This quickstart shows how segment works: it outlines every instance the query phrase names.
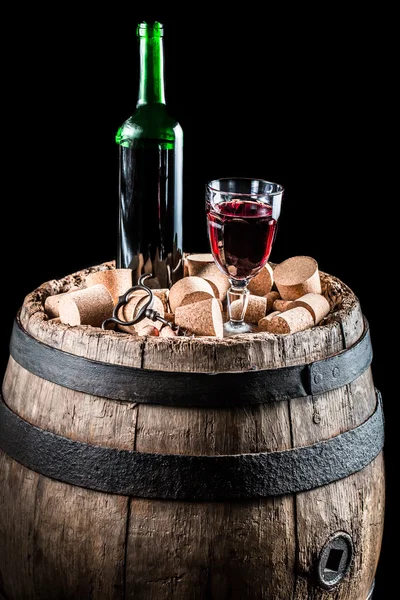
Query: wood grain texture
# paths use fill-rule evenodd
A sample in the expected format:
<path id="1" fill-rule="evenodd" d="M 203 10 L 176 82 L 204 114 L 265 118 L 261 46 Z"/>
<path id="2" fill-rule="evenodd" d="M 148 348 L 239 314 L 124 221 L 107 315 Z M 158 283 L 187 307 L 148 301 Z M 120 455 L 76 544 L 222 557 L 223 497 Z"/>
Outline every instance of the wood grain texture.
<path id="1" fill-rule="evenodd" d="M 384 515 L 384 470 L 382 454 L 363 470 L 344 479 L 306 493 L 237 502 L 186 502 L 130 498 L 92 491 L 44 478 L 0 453 L 0 592 L 9 600 L 41 599 L 146 600 L 365 600 L 371 586 L 379 558 Z M 29 373 L 11 358 L 3 382 L 3 395 L 9 407 L 32 424 L 74 440 L 116 448 L 170 454 L 209 455 L 272 452 L 324 441 L 364 422 L 373 413 L 376 401 L 371 368 L 349 385 L 314 397 L 242 407 L 216 409 L 162 406 L 115 401 L 67 389 Z M 116 267 L 111 262 L 44 284 L 27 296 L 21 311 L 21 321 L 30 334 L 50 346 L 99 361 L 158 370 L 214 373 L 272 368 L 313 362 L 352 346 L 363 333 L 363 316 L 359 301 L 345 284 L 327 274 L 321 273 L 321 288 L 331 307 L 331 313 L 316 327 L 287 337 L 262 332 L 217 340 L 213 338 L 144 338 L 86 326 L 70 327 L 47 319 L 43 306 L 48 295 L 67 291 L 71 286 L 82 286 L 87 273 Z M 356 552 L 350 573 L 336 589 L 327 593 L 315 583 L 315 562 L 329 535 L 341 530 L 351 534 Z"/>
<path id="2" fill-rule="evenodd" d="M 25 599 L 35 598 L 34 581 L 34 570 L 35 538 L 34 534 L 36 493 L 41 476 L 23 467 L 8 457 L 0 450 L 0 587 L 0 591 L 6 598 Z"/>
<path id="3" fill-rule="evenodd" d="M 0 533 L 3 542 L 0 552 L 0 565 L 2 576 L 2 592 L 7 599 L 29 600 L 33 599 L 100 598 L 121 599 L 124 582 L 124 548 L 127 498 L 101 494 L 54 481 L 32 472 L 1 453 L 0 462 L 0 480 L 2 487 L 0 498 L 1 519 Z"/>

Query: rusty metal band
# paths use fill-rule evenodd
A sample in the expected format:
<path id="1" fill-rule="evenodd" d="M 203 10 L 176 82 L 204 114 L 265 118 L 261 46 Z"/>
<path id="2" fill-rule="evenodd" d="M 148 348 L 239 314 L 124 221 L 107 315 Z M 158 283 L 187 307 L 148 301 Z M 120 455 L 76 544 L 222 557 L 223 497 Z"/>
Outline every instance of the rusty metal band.
<path id="1" fill-rule="evenodd" d="M 217 373 L 173 372 L 130 367 L 92 360 L 48 346 L 30 335 L 23 328 L 20 322 L 15 320 L 10 343 L 10 353 L 14 360 L 30 372 L 44 379 L 70 389 L 115 400 L 176 406 L 229 407 L 263 403 L 317 395 L 341 387 L 354 381 L 370 366 L 373 356 L 369 327 L 366 320 L 363 334 L 356 344 L 328 358 L 307 364 L 272 369 Z"/>
<path id="2" fill-rule="evenodd" d="M 365 599 L 368 600 L 372 600 L 373 594 L 375 587 L 375 581 L 374 579 L 372 586 L 370 590 L 367 598 Z"/>
<path id="3" fill-rule="evenodd" d="M 311 445 L 283 451 L 229 455 L 203 456 L 145 453 L 100 446 L 72 440 L 37 427 L 24 420 L 11 410 L 0 396 L 0 448 L 9 456 L 26 467 L 47 477 L 70 484 L 102 492 L 146 498 L 201 501 L 241 499 L 251 499 L 306 491 L 344 478 L 364 468 L 379 454 L 384 444 L 384 424 L 381 397 L 378 391 L 375 411 L 367 420 L 358 426 L 329 439 Z"/>

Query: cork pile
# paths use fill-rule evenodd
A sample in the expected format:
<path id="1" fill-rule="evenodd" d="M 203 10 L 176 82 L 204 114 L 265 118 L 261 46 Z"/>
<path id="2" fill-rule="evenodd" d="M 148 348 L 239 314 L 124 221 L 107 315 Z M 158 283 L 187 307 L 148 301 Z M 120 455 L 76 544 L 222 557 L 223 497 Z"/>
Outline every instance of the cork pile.
<path id="1" fill-rule="evenodd" d="M 253 324 L 255 332 L 264 332 L 277 335 L 295 333 L 318 325 L 330 312 L 330 304 L 322 293 L 320 277 L 317 261 L 309 256 L 294 256 L 273 267 L 268 263 L 250 282 L 248 287 L 250 294 L 244 321 Z M 159 313 L 161 317 L 181 328 L 187 335 L 223 338 L 223 323 L 227 318 L 227 292 L 230 286 L 228 278 L 216 267 L 211 254 L 190 254 L 185 257 L 185 275 L 169 289 L 152 289 L 154 297 L 151 308 Z M 67 292 L 48 297 L 45 302 L 45 308 L 48 318 L 71 326 L 82 325 L 101 327 L 104 321 L 111 317 L 120 297 L 132 286 L 132 271 L 128 269 L 112 269 L 91 273 L 86 277 L 83 288 L 73 288 Z M 116 325 L 114 330 L 144 336 L 174 337 L 178 333 L 162 322 L 145 317 L 134 324 Z M 145 292 L 138 290 L 131 294 L 127 303 L 119 309 L 118 318 L 127 323 L 133 320 L 148 298 Z M 230 309 L 235 313 L 235 302 Z"/>

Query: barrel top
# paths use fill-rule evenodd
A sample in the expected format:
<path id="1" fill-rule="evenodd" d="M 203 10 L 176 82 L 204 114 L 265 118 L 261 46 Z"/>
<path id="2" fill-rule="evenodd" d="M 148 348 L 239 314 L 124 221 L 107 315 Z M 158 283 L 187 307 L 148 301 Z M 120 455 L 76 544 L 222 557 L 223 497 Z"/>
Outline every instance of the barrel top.
<path id="1" fill-rule="evenodd" d="M 264 332 L 243 334 L 221 339 L 209 336 L 195 337 L 158 337 L 140 336 L 84 325 L 70 326 L 48 318 L 44 308 L 46 297 L 66 292 L 75 287 L 83 287 L 86 276 L 91 273 L 103 270 L 115 269 L 115 261 L 108 261 L 42 284 L 26 296 L 19 314 L 21 325 L 29 334 L 45 344 L 87 358 L 142 368 L 172 371 L 214 372 L 254 370 L 307 363 L 330 356 L 354 344 L 364 332 L 364 322 L 359 300 L 349 287 L 335 276 L 320 271 L 322 293 L 332 306 L 329 315 L 318 325 L 310 329 L 293 334 L 280 335 Z"/>

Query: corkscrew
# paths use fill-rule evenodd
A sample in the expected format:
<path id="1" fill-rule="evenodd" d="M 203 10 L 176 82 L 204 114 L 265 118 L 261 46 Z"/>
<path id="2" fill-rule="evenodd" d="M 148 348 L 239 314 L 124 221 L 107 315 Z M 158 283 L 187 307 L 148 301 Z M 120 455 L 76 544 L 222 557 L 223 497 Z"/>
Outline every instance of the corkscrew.
<path id="1" fill-rule="evenodd" d="M 125 326 L 130 326 L 140 322 L 143 318 L 148 318 L 153 321 L 158 321 L 168 326 L 179 335 L 186 335 L 187 331 L 167 319 L 166 319 L 157 311 L 151 308 L 154 296 L 152 290 L 143 283 L 148 278 L 152 277 L 152 273 L 146 273 L 139 277 L 138 284 L 128 289 L 123 295 L 119 297 L 118 301 L 114 308 L 112 317 L 107 318 L 102 324 L 102 329 L 107 329 L 108 324 L 113 323 Z M 139 309 L 133 320 L 129 321 L 125 321 L 118 316 L 121 307 L 125 306 L 129 301 L 133 293 L 139 290 L 144 291 L 149 297 Z"/>

